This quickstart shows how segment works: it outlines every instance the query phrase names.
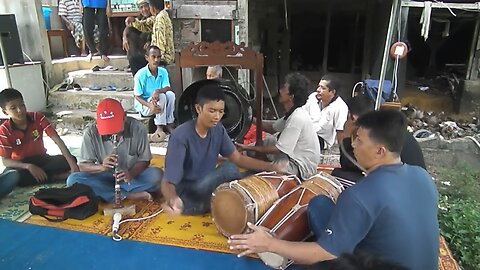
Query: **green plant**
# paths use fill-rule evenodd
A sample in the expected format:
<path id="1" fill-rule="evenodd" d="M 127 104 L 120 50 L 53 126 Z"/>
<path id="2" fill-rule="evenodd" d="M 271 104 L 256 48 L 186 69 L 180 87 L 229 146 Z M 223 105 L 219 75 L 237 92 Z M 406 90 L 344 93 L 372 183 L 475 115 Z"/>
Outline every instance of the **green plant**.
<path id="1" fill-rule="evenodd" d="M 480 206 L 479 202 L 471 198 L 450 198 L 444 195 L 440 197 L 439 212 L 439 219 L 441 234 L 445 237 L 454 256 L 462 267 L 467 270 L 479 269 L 480 265 Z"/>

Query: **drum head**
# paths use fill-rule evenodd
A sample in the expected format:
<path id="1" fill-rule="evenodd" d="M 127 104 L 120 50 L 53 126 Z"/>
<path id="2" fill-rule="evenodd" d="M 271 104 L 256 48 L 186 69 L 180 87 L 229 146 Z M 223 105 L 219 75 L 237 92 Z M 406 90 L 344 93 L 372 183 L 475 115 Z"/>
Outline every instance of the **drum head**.
<path id="1" fill-rule="evenodd" d="M 234 189 L 223 189 L 215 192 L 215 196 L 212 196 L 211 205 L 212 217 L 218 229 L 224 236 L 228 237 L 234 234 L 240 234 L 246 231 L 247 227 L 247 222 L 249 219 L 249 213 L 247 212 L 245 198 Z"/>

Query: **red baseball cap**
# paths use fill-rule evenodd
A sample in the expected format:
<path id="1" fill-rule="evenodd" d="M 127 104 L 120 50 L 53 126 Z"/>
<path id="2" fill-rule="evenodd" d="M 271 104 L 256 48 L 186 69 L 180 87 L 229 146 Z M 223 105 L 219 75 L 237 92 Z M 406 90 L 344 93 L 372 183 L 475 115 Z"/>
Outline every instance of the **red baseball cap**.
<path id="1" fill-rule="evenodd" d="M 101 100 L 97 106 L 96 113 L 96 120 L 97 129 L 100 135 L 110 135 L 118 133 L 124 130 L 124 125 L 125 113 L 120 101 L 110 98 L 106 98 Z"/>

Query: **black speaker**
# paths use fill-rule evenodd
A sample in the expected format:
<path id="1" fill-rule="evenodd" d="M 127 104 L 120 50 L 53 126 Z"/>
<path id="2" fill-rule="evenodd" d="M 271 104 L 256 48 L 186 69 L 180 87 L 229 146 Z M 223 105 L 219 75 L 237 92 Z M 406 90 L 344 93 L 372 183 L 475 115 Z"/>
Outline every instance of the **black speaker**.
<path id="1" fill-rule="evenodd" d="M 180 97 L 176 111 L 178 120 L 180 124 L 195 118 L 197 115 L 194 107 L 198 91 L 203 87 L 209 85 L 217 86 L 223 90 L 225 94 L 225 112 L 221 121 L 230 137 L 235 140 L 242 140 L 244 136 L 250 127 L 253 118 L 252 107 L 248 99 L 248 94 L 244 88 L 233 82 L 225 80 L 200 80 L 187 87 Z"/>
<path id="2" fill-rule="evenodd" d="M 15 16 L 14 14 L 8 14 L 4 15 L 0 15 L 0 38 L 2 39 L 3 47 L 6 53 L 6 56 L 8 60 L 8 64 L 20 63 L 23 64 L 24 62 L 21 45 L 18 32 Z M 0 65 L 3 66 L 4 64 L 3 58 L 0 53 Z"/>

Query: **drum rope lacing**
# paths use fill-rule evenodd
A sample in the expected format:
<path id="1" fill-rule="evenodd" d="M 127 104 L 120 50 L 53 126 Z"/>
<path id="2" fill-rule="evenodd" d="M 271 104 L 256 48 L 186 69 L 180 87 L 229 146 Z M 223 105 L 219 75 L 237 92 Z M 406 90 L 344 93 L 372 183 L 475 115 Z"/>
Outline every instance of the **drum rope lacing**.
<path id="1" fill-rule="evenodd" d="M 328 194 L 323 194 L 326 195 L 334 202 L 336 202 L 336 199 L 335 194 L 334 194 L 326 187 L 325 187 L 314 181 L 307 181 L 309 182 L 304 182 L 303 185 L 304 188 L 308 189 L 315 194 L 318 195 L 315 191 L 316 190 L 312 190 L 312 186 L 319 188 L 327 193 Z"/>
<path id="2" fill-rule="evenodd" d="M 270 230 L 273 233 L 275 233 L 278 228 L 282 226 L 285 222 L 299 210 L 302 208 L 305 208 L 308 204 L 309 203 L 301 205 L 301 200 L 302 200 L 306 189 L 302 189 L 301 195 L 299 197 L 296 203 L 282 219 Z"/>
<path id="3" fill-rule="evenodd" d="M 250 207 L 254 207 L 255 210 L 254 213 L 255 220 L 267 210 L 270 204 L 278 199 L 278 194 L 275 192 L 271 192 L 275 189 L 270 182 L 265 180 L 260 176 L 255 175 L 242 179 L 242 181 L 233 181 L 228 185 L 232 188 L 233 184 L 237 186 L 247 194 L 253 202 L 245 206 Z M 259 182 L 254 182 L 253 179 L 259 179 Z M 260 185 L 255 185 L 257 183 Z"/>

